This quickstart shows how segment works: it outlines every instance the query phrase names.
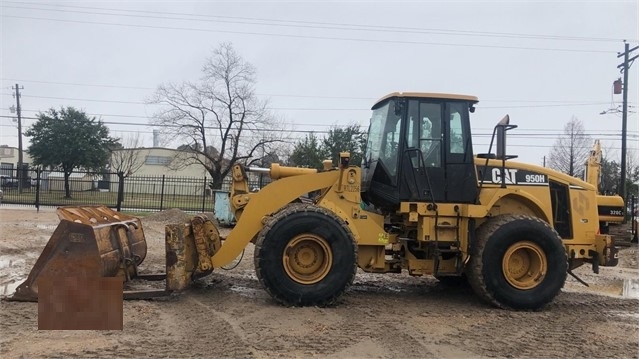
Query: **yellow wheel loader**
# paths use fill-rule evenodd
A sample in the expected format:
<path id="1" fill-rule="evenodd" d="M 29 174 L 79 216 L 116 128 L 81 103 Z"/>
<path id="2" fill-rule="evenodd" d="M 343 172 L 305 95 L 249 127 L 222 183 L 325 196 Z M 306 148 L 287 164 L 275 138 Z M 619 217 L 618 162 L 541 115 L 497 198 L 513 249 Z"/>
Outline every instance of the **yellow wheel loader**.
<path id="1" fill-rule="evenodd" d="M 352 284 L 358 268 L 371 273 L 407 273 L 414 276 L 432 275 L 442 280 L 461 278 L 467 281 L 481 298 L 498 307 L 528 310 L 539 309 L 553 300 L 574 268 L 588 263 L 597 273 L 599 266 L 616 266 L 617 252 L 610 235 L 600 234 L 597 190 L 592 184 L 547 168 L 513 161 L 514 156 L 506 154 L 506 132 L 514 128 L 506 117 L 496 126 L 488 153 L 473 155 L 470 116 L 479 100 L 472 96 L 429 93 L 392 93 L 379 100 L 373 107 L 364 160 L 360 167 L 351 165 L 348 153 L 342 153 L 336 168 L 328 160 L 321 171 L 273 165 L 268 169 L 247 167 L 237 164 L 233 167 L 230 201 L 237 223 L 226 238 L 221 238 L 212 222 L 204 217 L 197 217 L 189 223 L 166 226 L 167 257 L 166 291 L 182 290 L 194 278 L 231 263 L 251 242 L 255 245 L 254 264 L 259 281 L 275 300 L 285 305 L 332 305 Z M 29 278 L 15 295 L 25 300 L 38 298 L 34 285 L 46 271 L 47 263 L 55 261 L 49 253 L 70 253 L 83 241 L 99 243 L 97 247 L 78 251 L 92 256 L 83 258 L 98 267 L 93 275 L 134 277 L 144 254 L 142 249 L 135 250 L 136 239 L 143 238 L 141 222 L 102 208 L 80 213 L 73 209 L 61 209 L 79 218 L 63 219 L 50 244 L 66 248 L 62 251 L 45 250 Z M 274 181 L 257 192 L 250 192 L 247 174 L 255 171 L 269 174 Z M 62 274 L 75 271 L 73 262 L 69 262 Z"/>

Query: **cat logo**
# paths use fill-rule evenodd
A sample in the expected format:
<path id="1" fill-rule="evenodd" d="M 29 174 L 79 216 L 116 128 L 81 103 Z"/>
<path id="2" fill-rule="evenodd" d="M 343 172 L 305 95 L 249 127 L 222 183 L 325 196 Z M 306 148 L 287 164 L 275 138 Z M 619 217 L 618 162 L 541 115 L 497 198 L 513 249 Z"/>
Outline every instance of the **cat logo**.
<path id="1" fill-rule="evenodd" d="M 516 174 L 518 170 L 516 169 L 509 169 L 505 168 L 504 171 L 504 183 L 507 184 L 517 184 Z M 502 183 L 501 169 L 499 168 L 493 168 L 492 171 L 492 182 L 495 183 Z"/>

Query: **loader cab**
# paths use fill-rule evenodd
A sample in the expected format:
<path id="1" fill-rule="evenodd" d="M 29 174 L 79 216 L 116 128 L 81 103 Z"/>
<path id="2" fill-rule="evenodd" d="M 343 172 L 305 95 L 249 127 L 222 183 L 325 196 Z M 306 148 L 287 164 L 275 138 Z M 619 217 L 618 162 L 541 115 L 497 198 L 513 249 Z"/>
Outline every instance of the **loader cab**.
<path id="1" fill-rule="evenodd" d="M 383 98 L 374 105 L 368 133 L 368 140 L 362 166 L 362 196 L 365 201 L 383 209 L 393 211 L 398 209 L 400 202 L 475 203 L 478 193 L 476 175 L 473 158 L 469 119 L 469 113 L 477 101 L 475 97 L 458 95 L 411 93 L 393 93 Z"/>

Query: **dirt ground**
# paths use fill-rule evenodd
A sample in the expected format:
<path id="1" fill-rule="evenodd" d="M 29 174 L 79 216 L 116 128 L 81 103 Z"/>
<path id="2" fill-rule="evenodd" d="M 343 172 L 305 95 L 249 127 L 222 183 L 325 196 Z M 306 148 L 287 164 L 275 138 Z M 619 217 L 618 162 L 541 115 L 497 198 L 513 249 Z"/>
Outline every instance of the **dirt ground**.
<path id="1" fill-rule="evenodd" d="M 639 299 L 626 298 L 621 294 L 624 280 L 639 279 L 638 249 L 636 245 L 621 248 L 619 267 L 601 269 L 601 275 L 592 274 L 590 268 L 581 267 L 575 272 L 592 285 L 588 289 L 570 277 L 561 293 L 552 304 L 537 312 L 520 312 L 495 309 L 483 303 L 466 287 L 446 287 L 432 277 L 415 278 L 402 274 L 373 275 L 359 272 L 353 285 L 338 305 L 329 308 L 307 307 L 284 307 L 275 303 L 261 287 L 254 273 L 252 248 L 248 248 L 241 263 L 233 271 L 218 270 L 186 292 L 166 298 L 144 301 L 128 301 L 124 303 L 124 331 L 37 331 L 37 303 L 0 301 L 0 358 L 80 357 L 97 358 L 112 357 L 127 358 L 136 357 L 347 358 L 448 358 L 475 357 L 536 358 L 574 357 L 615 358 L 639 358 Z M 0 295 L 9 295 L 28 273 L 58 222 L 54 210 L 12 209 L 3 206 L 0 210 Z M 149 272 L 161 272 L 164 265 L 164 225 L 184 216 L 180 211 L 168 211 L 142 219 L 150 252 L 142 266 Z"/>

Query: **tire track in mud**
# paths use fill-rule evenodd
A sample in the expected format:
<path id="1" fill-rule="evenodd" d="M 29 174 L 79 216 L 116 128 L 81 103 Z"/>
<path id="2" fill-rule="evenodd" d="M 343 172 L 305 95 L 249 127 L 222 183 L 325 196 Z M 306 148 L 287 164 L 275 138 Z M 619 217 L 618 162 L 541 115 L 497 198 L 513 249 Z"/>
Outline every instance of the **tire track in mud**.
<path id="1" fill-rule="evenodd" d="M 366 301 L 361 301 L 357 300 L 355 306 L 350 305 L 347 309 L 349 317 L 357 319 L 353 320 L 345 320 L 343 328 L 345 335 L 355 343 L 360 340 L 365 339 L 369 339 L 378 344 L 385 352 L 385 356 L 408 358 L 425 357 L 433 357 L 434 355 L 422 342 L 423 337 L 418 339 L 413 333 L 408 333 L 404 330 L 398 324 L 403 321 L 402 315 L 394 315 L 393 311 L 389 310 L 382 310 L 367 305 Z"/>
<path id="2" fill-rule="evenodd" d="M 466 314 L 470 302 L 478 300 L 469 289 L 464 287 L 451 287 L 443 285 L 431 278 L 408 278 L 404 277 L 399 278 L 396 284 L 388 286 L 386 279 L 372 280 L 365 278 L 356 284 L 350 297 L 354 303 L 350 303 L 348 310 L 362 313 L 361 317 L 368 318 L 359 324 L 369 332 L 375 332 L 374 339 L 381 343 L 391 357 L 447 358 L 470 357 L 475 356 L 472 351 L 443 341 L 454 328 L 449 324 L 463 325 L 468 321 Z"/>
<path id="3" fill-rule="evenodd" d="M 357 356 L 406 357 L 445 357 L 447 352 L 456 353 L 455 357 L 469 353 L 449 348 L 430 351 L 427 347 L 430 342 L 426 333 L 406 331 L 402 329 L 405 324 L 406 314 L 401 308 L 401 303 L 397 311 L 389 310 L 394 304 L 391 298 L 396 297 L 400 302 L 405 296 L 415 292 L 418 296 L 432 291 L 433 283 L 436 287 L 435 292 L 441 288 L 434 279 L 413 278 L 400 275 L 397 282 L 385 275 L 379 276 L 370 276 L 364 273 L 359 273 L 355 284 L 335 306 L 327 308 L 288 308 L 277 305 L 263 290 L 251 272 L 251 275 L 239 276 L 229 273 L 231 288 L 238 284 L 259 294 L 253 297 L 258 300 L 256 312 L 260 315 L 253 320 L 246 317 L 241 327 L 259 340 L 258 349 L 272 356 L 286 354 L 290 356 L 350 357 Z M 383 278 L 378 282 L 375 278 Z M 258 309 L 268 307 L 263 311 Z"/>
<path id="4" fill-rule="evenodd" d="M 206 312 L 213 314 L 213 316 L 217 317 L 230 327 L 230 331 L 226 333 L 231 333 L 239 339 L 241 345 L 247 348 L 252 357 L 259 358 L 268 358 L 268 357 L 256 349 L 244 330 L 240 326 L 240 324 L 233 314 L 229 314 L 216 310 L 211 306 L 205 304 L 194 296 L 190 296 L 187 302 L 200 307 Z"/>
<path id="5" fill-rule="evenodd" d="M 453 288 L 442 286 L 432 279 L 365 277 L 355 283 L 336 306 L 327 308 L 307 307 L 286 307 L 276 304 L 262 289 L 255 277 L 244 272 L 231 275 L 218 275 L 180 295 L 151 301 L 125 302 L 125 330 L 121 332 L 71 334 L 67 340 L 76 342 L 87 338 L 87 344 L 76 348 L 60 345 L 26 351 L 26 357 L 244 357 L 248 358 L 299 357 L 330 358 L 353 357 L 422 358 L 469 357 L 636 357 L 638 352 L 636 340 L 639 334 L 637 316 L 639 301 L 568 292 L 560 294 L 555 302 L 541 312 L 518 312 L 496 309 L 483 304 L 468 288 Z M 6 303 L 0 303 L 0 321 L 13 331 L 0 340 L 1 349 L 13 348 L 24 343 L 50 343 L 60 335 L 33 330 L 37 320 L 37 308 L 31 303 Z"/>
<path id="6" fill-rule="evenodd" d="M 362 351 L 371 348 L 363 348 L 348 352 L 349 348 L 364 340 L 366 347 L 379 345 L 370 355 L 378 356 L 383 352 L 382 356 L 393 356 L 393 351 L 380 342 L 377 335 L 366 335 L 379 332 L 369 317 L 357 312 L 353 313 L 348 301 L 343 300 L 337 306 L 328 308 L 308 307 L 286 307 L 278 304 L 266 294 L 256 278 L 233 276 L 232 283 L 217 285 L 211 289 L 215 294 L 211 296 L 198 293 L 198 300 L 205 306 L 215 306 L 215 311 L 233 323 L 234 331 L 265 357 L 283 356 L 294 357 L 361 356 Z M 347 349 L 346 355 L 338 354 Z M 238 306 L 242 309 L 237 311 Z"/>
<path id="7" fill-rule="evenodd" d="M 234 275 L 224 278 L 221 282 L 198 294 L 197 298 L 204 307 L 213 307 L 215 313 L 226 320 L 233 327 L 233 331 L 249 346 L 254 349 L 256 357 L 269 357 L 282 356 L 284 352 L 286 357 L 310 357 L 317 356 L 324 357 L 333 350 L 336 345 L 340 346 L 338 337 L 329 334 L 334 330 L 335 323 L 339 321 L 327 308 L 307 307 L 287 307 L 277 304 L 263 289 L 254 275 L 245 275 Z M 347 346 L 347 340 L 342 338 L 343 346 Z"/>
<path id="8" fill-rule="evenodd" d="M 639 332 L 639 326 L 635 319 L 634 328 L 626 326 L 623 330 L 619 330 L 619 314 L 614 314 L 614 310 L 626 313 L 630 310 L 636 311 L 638 302 L 576 293 L 562 294 L 555 301 L 543 310 L 538 312 L 522 312 L 495 310 L 495 314 L 480 323 L 476 323 L 466 330 L 462 330 L 452 337 L 462 341 L 464 347 L 472 347 L 479 355 L 492 357 L 551 358 L 555 358 L 560 354 L 565 357 L 579 357 L 614 358 L 637 357 L 639 346 L 636 339 Z M 631 318 L 621 319 L 631 325 Z"/>
<path id="9" fill-rule="evenodd" d="M 204 304 L 192 293 L 185 293 L 175 298 L 181 305 L 175 305 L 176 303 L 163 303 L 159 311 L 159 321 L 153 329 L 162 331 L 164 333 L 149 334 L 154 335 L 159 334 L 160 338 L 171 338 L 171 343 L 163 354 L 164 357 L 234 357 L 251 358 L 256 357 L 260 358 L 245 340 L 235 332 L 233 324 L 226 320 L 219 312 Z M 157 348 L 153 348 L 154 352 L 158 352 Z"/>
<path id="10" fill-rule="evenodd" d="M 398 287 L 364 279 L 357 279 L 354 285 L 336 306 L 327 308 L 315 308 L 320 314 L 321 318 L 331 317 L 331 320 L 320 322 L 313 316 L 307 320 L 307 325 L 319 328 L 319 333 L 313 332 L 297 338 L 303 354 L 321 353 L 325 356 L 332 357 L 374 356 L 383 357 L 444 357 L 441 352 L 430 350 L 428 346 L 428 337 L 424 332 L 405 331 L 406 321 L 410 318 L 404 305 L 407 297 L 414 296 L 414 293 L 400 293 L 406 283 L 401 283 Z M 422 284 L 415 286 L 408 286 L 410 290 L 424 291 Z M 457 356 L 462 355 L 461 351 L 457 351 Z"/>

